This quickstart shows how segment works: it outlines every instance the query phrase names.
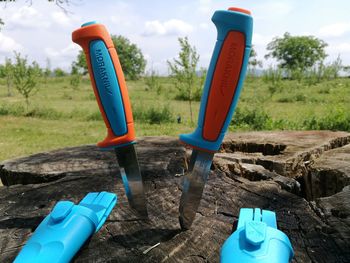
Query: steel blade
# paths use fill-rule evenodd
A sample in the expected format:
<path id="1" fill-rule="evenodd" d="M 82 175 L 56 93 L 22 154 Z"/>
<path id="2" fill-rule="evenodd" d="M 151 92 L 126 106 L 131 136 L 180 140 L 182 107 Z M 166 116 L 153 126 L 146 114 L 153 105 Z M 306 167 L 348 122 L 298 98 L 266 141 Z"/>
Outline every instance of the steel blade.
<path id="1" fill-rule="evenodd" d="M 194 220 L 197 210 L 199 206 L 202 195 L 204 188 L 210 169 L 214 153 L 205 152 L 201 151 L 196 151 L 196 156 L 192 172 L 187 173 L 184 179 L 183 189 L 179 208 L 180 218 L 179 216 L 180 224 L 182 229 L 189 229 L 191 225 Z"/>
<path id="2" fill-rule="evenodd" d="M 119 165 L 122 179 L 125 190 L 130 206 L 138 212 L 142 216 L 146 217 L 148 216 L 145 196 L 144 191 L 143 183 L 139 166 L 137 156 L 134 145 L 127 145 L 127 146 L 115 148 L 115 150 Z"/>
<path id="3" fill-rule="evenodd" d="M 198 150 L 194 149 L 193 148 L 189 164 L 188 165 L 188 172 L 191 172 L 193 169 L 196 159 L 197 158 Z"/>

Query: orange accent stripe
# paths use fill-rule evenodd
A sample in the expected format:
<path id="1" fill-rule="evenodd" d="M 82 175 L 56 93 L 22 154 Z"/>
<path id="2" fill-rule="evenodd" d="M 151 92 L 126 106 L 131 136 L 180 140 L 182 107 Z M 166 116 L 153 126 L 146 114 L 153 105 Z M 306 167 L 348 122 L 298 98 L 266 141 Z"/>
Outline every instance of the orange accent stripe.
<path id="1" fill-rule="evenodd" d="M 251 15 L 251 12 L 248 10 L 241 8 L 235 7 L 231 7 L 229 8 L 228 9 L 228 10 L 238 12 L 244 13 L 250 15 Z"/>
<path id="2" fill-rule="evenodd" d="M 220 134 L 233 100 L 239 79 L 244 56 L 245 44 L 245 36 L 242 32 L 230 31 L 226 37 L 223 44 L 217 61 L 212 80 L 207 102 L 203 128 L 203 138 L 208 141 L 217 141 L 219 134 Z"/>
<path id="3" fill-rule="evenodd" d="M 135 140 L 135 132 L 130 101 L 129 99 L 128 92 L 124 76 L 117 53 L 112 40 L 108 32 L 104 26 L 100 24 L 95 24 L 80 28 L 72 32 L 72 40 L 83 48 L 86 58 L 89 73 L 95 96 L 101 113 L 107 129 L 107 136 L 103 141 L 98 143 L 98 146 L 103 147 L 108 147 L 131 142 Z M 89 45 L 91 41 L 101 39 L 105 43 L 111 57 L 116 73 L 122 97 L 124 108 L 127 125 L 127 134 L 118 137 L 113 132 L 101 102 L 94 78 L 91 65 Z"/>
<path id="4" fill-rule="evenodd" d="M 131 105 L 129 98 L 128 91 L 126 84 L 126 83 L 121 65 L 119 59 L 117 52 L 115 48 L 110 48 L 109 51 L 111 58 L 113 62 L 116 73 L 122 97 L 125 112 L 126 118 L 126 122 L 129 123 L 133 123 L 133 118 L 132 114 Z"/>

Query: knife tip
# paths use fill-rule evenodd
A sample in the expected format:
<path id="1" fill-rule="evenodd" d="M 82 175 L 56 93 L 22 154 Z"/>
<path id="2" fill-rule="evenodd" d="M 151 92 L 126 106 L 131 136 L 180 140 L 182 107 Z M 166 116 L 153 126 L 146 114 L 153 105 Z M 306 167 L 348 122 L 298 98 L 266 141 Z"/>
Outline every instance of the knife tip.
<path id="1" fill-rule="evenodd" d="M 190 229 L 192 222 L 190 222 L 187 220 L 181 215 L 179 217 L 179 222 L 182 230 L 185 231 Z"/>
<path id="2" fill-rule="evenodd" d="M 148 215 L 148 211 L 147 210 L 143 210 L 135 209 L 139 216 L 144 219 L 148 219 L 149 218 Z"/>

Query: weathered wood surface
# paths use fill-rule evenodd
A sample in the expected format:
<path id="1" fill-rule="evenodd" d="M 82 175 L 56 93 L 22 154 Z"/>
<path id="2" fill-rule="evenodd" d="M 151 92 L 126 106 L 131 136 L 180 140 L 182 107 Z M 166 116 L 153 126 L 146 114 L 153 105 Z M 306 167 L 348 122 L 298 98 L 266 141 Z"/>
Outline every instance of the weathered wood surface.
<path id="1" fill-rule="evenodd" d="M 178 142 L 176 138 L 164 137 L 149 137 L 141 138 L 137 147 L 140 163 L 146 186 L 150 221 L 145 222 L 138 219 L 129 208 L 122 185 L 114 152 L 101 152 L 94 146 L 84 146 L 65 149 L 30 156 L 1 163 L 0 173 L 3 184 L 8 186 L 0 187 L 0 262 L 11 262 L 35 228 L 58 200 L 67 199 L 77 202 L 89 192 L 96 191 L 109 191 L 118 193 L 119 202 L 104 226 L 83 248 L 75 258 L 75 262 L 218 262 L 221 245 L 231 232 L 233 222 L 237 219 L 240 207 L 258 207 L 276 211 L 279 228 L 290 237 L 295 253 L 294 262 L 350 262 L 350 188 L 349 183 L 350 145 L 350 134 L 341 132 L 272 132 L 268 133 L 238 133 L 227 135 L 221 153 L 216 154 L 210 175 L 196 219 L 191 230 L 182 232 L 178 222 L 178 209 L 185 163 L 189 153 Z M 161 244 L 144 255 L 143 251 L 159 242 Z M 322 182 L 324 177 L 329 187 L 325 188 Z M 333 176 L 337 178 L 335 184 L 330 184 Z M 308 202 L 305 198 L 317 198 Z"/>

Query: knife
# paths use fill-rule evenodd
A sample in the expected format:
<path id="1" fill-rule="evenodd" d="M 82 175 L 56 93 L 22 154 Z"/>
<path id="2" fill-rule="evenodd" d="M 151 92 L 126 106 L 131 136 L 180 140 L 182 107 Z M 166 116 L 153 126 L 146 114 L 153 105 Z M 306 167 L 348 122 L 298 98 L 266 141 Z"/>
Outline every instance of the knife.
<path id="1" fill-rule="evenodd" d="M 83 48 L 85 54 L 91 81 L 96 99 L 101 113 L 107 129 L 107 135 L 105 139 L 97 144 L 102 149 L 108 149 L 113 148 L 116 154 L 125 190 L 130 206 L 138 212 L 142 217 L 148 217 L 147 209 L 142 178 L 134 145 L 135 143 L 135 134 L 131 106 L 125 81 L 124 76 L 114 44 L 107 30 L 104 25 L 93 22 L 88 22 L 83 25 L 72 33 L 72 40 Z"/>
<path id="2" fill-rule="evenodd" d="M 218 34 L 217 39 L 211 60 L 208 71 L 201 101 L 197 128 L 193 133 L 180 135 L 180 141 L 185 144 L 193 148 L 188 171 L 184 179 L 183 189 L 179 209 L 180 214 L 179 218 L 182 229 L 189 229 L 195 217 L 209 172 L 214 154 L 219 148 L 226 132 L 238 100 L 246 72 L 251 46 L 253 21 L 249 11 L 239 8 L 232 7 L 227 10 L 219 10 L 214 13 L 212 20 L 216 26 Z"/>

